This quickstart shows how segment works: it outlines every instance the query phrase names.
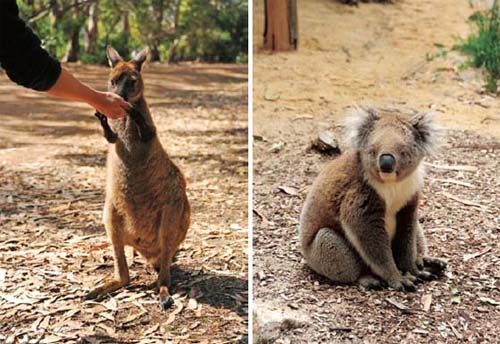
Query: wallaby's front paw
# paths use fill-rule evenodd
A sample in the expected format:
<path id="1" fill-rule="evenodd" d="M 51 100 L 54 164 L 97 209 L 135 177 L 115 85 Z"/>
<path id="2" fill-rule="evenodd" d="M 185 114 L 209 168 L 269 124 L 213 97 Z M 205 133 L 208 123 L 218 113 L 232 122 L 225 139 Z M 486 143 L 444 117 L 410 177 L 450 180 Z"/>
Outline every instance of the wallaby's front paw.
<path id="1" fill-rule="evenodd" d="M 390 288 L 398 291 L 402 291 L 415 292 L 417 289 L 415 284 L 416 280 L 416 278 L 412 276 L 402 276 L 399 280 L 393 281 L 388 283 Z"/>
<path id="2" fill-rule="evenodd" d="M 442 276 L 447 267 L 447 262 L 441 259 L 437 258 L 428 257 L 424 257 L 423 260 L 424 269 L 429 272 L 437 276 L 437 277 Z"/>

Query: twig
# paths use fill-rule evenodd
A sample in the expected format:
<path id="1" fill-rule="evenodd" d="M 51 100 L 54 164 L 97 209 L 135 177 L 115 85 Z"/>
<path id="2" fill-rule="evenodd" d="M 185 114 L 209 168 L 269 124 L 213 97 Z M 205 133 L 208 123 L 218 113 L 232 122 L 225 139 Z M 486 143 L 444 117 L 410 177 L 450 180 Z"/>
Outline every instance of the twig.
<path id="1" fill-rule="evenodd" d="M 454 200 L 465 205 L 476 207 L 477 207 L 484 210 L 487 209 L 486 207 L 480 204 L 469 200 L 463 199 L 462 199 L 447 192 L 441 192 L 442 195 L 446 197 Z"/>
<path id="2" fill-rule="evenodd" d="M 439 182 L 455 184 L 471 188 L 475 188 L 476 187 L 472 184 L 467 182 L 465 182 L 458 180 L 452 179 L 448 179 L 432 178 L 431 180 Z"/>
<path id="3" fill-rule="evenodd" d="M 386 298 L 387 302 L 394 306 L 398 309 L 404 313 L 409 314 L 416 313 L 416 311 L 411 309 L 408 307 L 400 303 L 389 298 Z"/>
<path id="4" fill-rule="evenodd" d="M 470 254 L 465 254 L 463 257 L 463 261 L 466 262 L 470 260 L 481 256 L 491 251 L 492 250 L 491 246 L 483 251 Z"/>
<path id="5" fill-rule="evenodd" d="M 438 165 L 431 163 L 425 163 L 425 165 L 435 168 L 439 169 L 450 170 L 462 171 L 471 172 L 475 172 L 479 169 L 477 167 L 468 165 Z"/>

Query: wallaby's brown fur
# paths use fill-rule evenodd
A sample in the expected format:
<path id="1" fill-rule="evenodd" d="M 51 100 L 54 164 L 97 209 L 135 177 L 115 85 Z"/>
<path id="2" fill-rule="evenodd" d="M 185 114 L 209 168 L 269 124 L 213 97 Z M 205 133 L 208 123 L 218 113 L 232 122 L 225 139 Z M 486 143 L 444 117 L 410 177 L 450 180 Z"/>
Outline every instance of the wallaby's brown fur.
<path id="1" fill-rule="evenodd" d="M 106 197 L 104 209 L 104 225 L 113 246 L 115 269 L 114 279 L 95 289 L 86 297 L 97 298 L 116 290 L 128 284 L 130 279 L 123 246 L 131 246 L 151 263 L 159 273 L 157 284 L 159 289 L 161 305 L 165 308 L 174 303 L 168 291 L 171 283 L 170 269 L 174 255 L 185 238 L 190 222 L 190 207 L 186 194 L 186 185 L 183 175 L 179 169 L 169 158 L 156 135 L 156 130 L 143 95 L 144 86 L 140 71 L 147 54 L 147 50 L 141 52 L 130 62 L 124 62 L 113 48 L 108 47 L 107 53 L 111 68 L 108 90 L 119 94 L 133 105 L 134 111 L 123 119 L 110 120 L 111 129 L 116 133 L 115 143 L 109 145 L 107 160 L 107 178 Z"/>
<path id="2" fill-rule="evenodd" d="M 318 273 L 340 283 L 357 283 L 364 288 L 378 288 L 385 285 L 398 290 L 415 290 L 415 282 L 436 278 L 447 266 L 442 260 L 427 257 L 427 247 L 424 234 L 418 221 L 417 210 L 420 191 L 422 187 L 424 174 L 422 159 L 434 149 L 437 134 L 430 114 L 417 114 L 411 117 L 387 111 L 383 113 L 373 109 L 361 109 L 352 115 L 347 125 L 353 148 L 328 164 L 316 179 L 308 195 L 301 215 L 300 228 L 300 239 L 304 256 L 309 266 Z"/>

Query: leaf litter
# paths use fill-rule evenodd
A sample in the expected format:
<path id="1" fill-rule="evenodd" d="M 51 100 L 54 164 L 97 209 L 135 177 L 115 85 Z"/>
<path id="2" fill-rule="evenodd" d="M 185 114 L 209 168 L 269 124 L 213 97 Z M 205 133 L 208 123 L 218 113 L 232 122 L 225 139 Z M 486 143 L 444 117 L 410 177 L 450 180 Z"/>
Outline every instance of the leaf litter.
<path id="1" fill-rule="evenodd" d="M 149 66 L 146 72 L 146 89 L 149 83 L 156 85 L 147 94 L 160 138 L 172 158 L 187 176 L 189 196 L 193 209 L 192 225 L 185 241 L 177 255 L 172 272 L 172 291 L 175 295 L 175 308 L 164 312 L 160 310 L 157 293 L 148 286 L 155 284 L 157 274 L 145 262 L 143 258 L 127 251 L 127 258 L 130 268 L 131 284 L 98 302 L 81 300 L 87 292 L 113 274 L 112 248 L 106 236 L 102 222 L 102 209 L 104 200 L 106 144 L 98 124 L 87 109 L 74 114 L 67 114 L 67 107 L 75 105 L 57 100 L 51 101 L 46 120 L 26 119 L 26 111 L 36 111 L 44 106 L 46 99 L 37 95 L 30 100 L 29 109 L 17 106 L 15 101 L 2 103 L 0 110 L 2 121 L 0 125 L 0 343 L 150 343 L 183 343 L 208 341 L 212 343 L 245 342 L 247 337 L 247 175 L 246 70 L 244 66 L 194 64 L 170 69 L 164 66 Z M 108 72 L 106 68 L 90 66 L 69 66 L 96 87 L 104 85 Z M 0 92 L 9 85 L 4 74 L 0 74 Z M 14 87 L 10 94 L 15 98 L 25 91 Z M 48 136 L 43 133 L 47 125 L 57 128 Z M 2 146 L 2 142 L 10 142 L 8 147 Z"/>
<path id="2" fill-rule="evenodd" d="M 270 159 L 265 144 L 257 144 L 254 155 L 255 180 L 254 243 L 254 290 L 257 300 L 279 299 L 287 303 L 292 303 L 305 313 L 323 315 L 303 328 L 284 332 L 281 340 L 293 342 L 329 340 L 349 343 L 372 342 L 385 342 L 389 343 L 408 342 L 429 343 L 461 340 L 467 342 L 494 342 L 497 337 L 496 325 L 500 320 L 500 285 L 498 281 L 500 261 L 499 221 L 500 213 L 500 150 L 492 148 L 479 154 L 475 149 L 457 147 L 492 143 L 494 139 L 463 131 L 448 131 L 440 153 L 429 162 L 437 166 L 465 166 L 464 162 L 481 168 L 475 169 L 428 169 L 422 200 L 420 220 L 428 238 L 430 255 L 444 258 L 450 263 L 446 276 L 436 281 L 419 284 L 417 293 L 405 293 L 390 291 L 364 292 L 353 286 L 336 285 L 307 268 L 300 253 L 297 230 L 300 213 L 306 192 L 299 197 L 291 197 L 285 192 L 272 192 L 284 185 L 292 185 L 299 190 L 306 190 L 324 164 L 331 159 L 315 152 L 303 153 L 308 143 L 308 137 L 287 142 L 288 150 Z M 460 183 L 446 183 L 441 180 L 474 181 L 475 189 Z M 351 332 L 329 330 L 332 323 L 340 327 L 352 328 Z M 470 200 L 481 207 L 451 200 L 449 194 L 460 200 Z M 342 137 L 339 130 L 336 137 Z"/>

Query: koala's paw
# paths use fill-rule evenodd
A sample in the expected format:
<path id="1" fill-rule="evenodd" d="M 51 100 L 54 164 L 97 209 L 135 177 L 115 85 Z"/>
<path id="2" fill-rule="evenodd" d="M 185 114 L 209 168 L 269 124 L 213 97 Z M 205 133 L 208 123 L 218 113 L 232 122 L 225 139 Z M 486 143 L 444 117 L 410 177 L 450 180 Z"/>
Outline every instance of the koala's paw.
<path id="1" fill-rule="evenodd" d="M 443 275 L 447 267 L 447 262 L 443 260 L 438 258 L 428 257 L 424 257 L 423 259 L 423 263 L 425 271 L 427 271 L 439 277 Z"/>
<path id="2" fill-rule="evenodd" d="M 358 280 L 358 284 L 361 289 L 366 291 L 369 290 L 380 290 L 385 286 L 383 282 L 377 278 L 373 276 L 369 275 L 361 276 Z"/>
<path id="3" fill-rule="evenodd" d="M 431 272 L 424 270 L 420 270 L 413 275 L 418 279 L 422 281 L 430 281 L 434 280 L 438 278 L 439 277 Z"/>
<path id="4" fill-rule="evenodd" d="M 388 283 L 390 288 L 398 291 L 402 291 L 415 292 L 417 289 L 415 284 L 417 280 L 414 276 L 408 275 L 404 275 L 406 276 L 403 276 L 399 279 Z"/>
<path id="5" fill-rule="evenodd" d="M 424 268 L 424 258 L 422 257 L 417 257 L 416 260 L 416 264 L 418 268 L 418 269 L 423 270 Z"/>

